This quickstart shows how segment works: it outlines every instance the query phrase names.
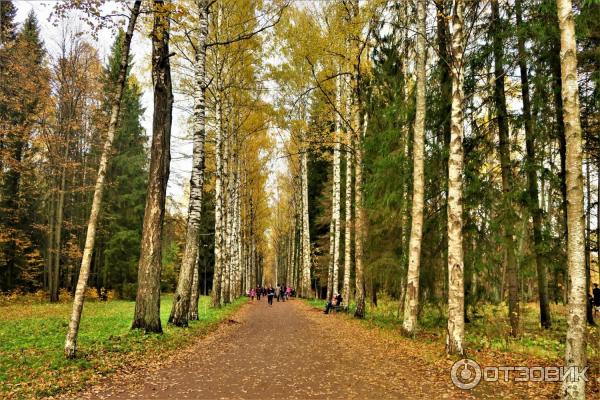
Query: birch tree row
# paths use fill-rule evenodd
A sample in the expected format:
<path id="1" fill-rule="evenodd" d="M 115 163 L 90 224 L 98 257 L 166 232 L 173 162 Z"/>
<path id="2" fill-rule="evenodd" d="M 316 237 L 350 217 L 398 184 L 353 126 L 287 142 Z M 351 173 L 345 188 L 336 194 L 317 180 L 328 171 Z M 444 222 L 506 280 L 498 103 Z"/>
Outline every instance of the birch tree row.
<path id="1" fill-rule="evenodd" d="M 50 301 L 74 300 L 64 349 L 66 357 L 75 358 L 85 297 L 136 299 L 131 328 L 159 334 L 163 329 L 160 314 L 161 294 L 174 292 L 168 323 L 180 328 L 199 318 L 199 296 L 209 295 L 214 308 L 233 302 L 258 285 L 287 284 L 302 297 L 330 301 L 341 292 L 344 308 L 362 319 L 382 303 L 393 304 L 402 335 L 417 335 L 429 310 L 436 310 L 443 320 L 448 354 L 465 355 L 469 325 L 489 303 L 502 310 L 501 321 L 512 341 L 525 334 L 526 303 L 535 304 L 540 330 L 555 329 L 559 309 L 566 315 L 565 364 L 585 368 L 588 325 L 594 322 L 586 299 L 594 282 L 600 283 L 600 143 L 597 21 L 600 17 L 600 4 L 565 0 L 494 0 L 487 2 L 431 0 L 339 0 L 323 2 L 200 0 L 126 2 L 110 18 L 100 12 L 105 1 L 68 1 L 56 3 L 54 16 L 61 32 L 56 52 L 48 53 L 35 13 L 18 25 L 13 1 L 0 1 L 0 292 L 39 292 Z M 153 93 L 151 133 L 142 129 L 142 80 Z M 101 60 L 92 35 L 111 28 L 115 40 L 106 61 Z M 189 169 L 177 171 L 181 155 L 172 131 L 180 124 L 189 145 Z M 586 382 L 566 380 L 561 391 L 564 398 L 584 398 Z M 149 60 L 133 59 L 132 47 L 146 36 L 151 49 Z M 174 176 L 184 175 L 183 199 L 173 199 Z M 70 12 L 78 13 L 91 34 L 65 21 Z M 137 77 L 136 61 L 148 63 L 148 78 Z"/>
<path id="2" fill-rule="evenodd" d="M 192 163 L 185 242 L 169 323 L 185 328 L 190 320 L 198 319 L 199 279 L 199 238 L 205 180 L 207 127 L 214 133 L 214 156 L 215 220 L 214 238 L 215 263 L 212 288 L 213 306 L 230 303 L 256 284 L 261 274 L 261 248 L 265 228 L 260 222 L 266 201 L 265 189 L 266 167 L 270 146 L 267 134 L 268 106 L 261 100 L 259 76 L 256 71 L 260 58 L 256 51 L 261 44 L 258 34 L 270 25 L 260 26 L 260 20 L 248 25 L 257 11 L 253 4 L 241 8 L 226 2 L 198 2 L 194 13 L 161 1 L 155 1 L 152 6 L 153 23 L 152 34 L 152 73 L 154 88 L 154 113 L 147 196 L 143 223 L 138 271 L 136 304 L 132 329 L 161 333 L 160 307 L 163 236 L 167 188 L 169 178 L 172 116 L 174 99 L 172 74 L 170 44 L 175 44 L 185 62 L 175 67 L 185 72 L 186 67 L 194 72 L 190 90 L 184 85 L 193 98 L 192 127 Z M 123 92 L 124 78 L 128 68 L 129 48 L 141 2 L 134 2 L 121 56 L 118 90 L 114 97 L 111 122 L 100 165 L 89 224 L 84 255 L 73 305 L 73 311 L 65 346 L 65 355 L 70 358 L 75 357 L 77 338 L 94 244 L 96 225 L 102 198 L 104 178 Z M 207 91 L 212 96 L 212 127 L 207 121 Z M 173 21 L 180 25 L 174 32 L 184 31 L 184 38 L 171 41 Z M 192 39 L 189 32 L 197 32 Z M 239 25 L 235 20 L 247 22 Z"/>
<path id="3" fill-rule="evenodd" d="M 592 321 L 585 300 L 598 273 L 593 210 L 598 215 L 590 165 L 597 167 L 596 129 L 579 121 L 594 119 L 597 82 L 591 77 L 598 66 L 584 54 L 597 45 L 584 33 L 598 11 L 596 5 L 576 5 L 561 1 L 479 3 L 459 1 L 452 2 L 422 1 L 363 2 L 341 1 L 292 9 L 278 31 L 279 51 L 286 61 L 271 65 L 282 95 L 277 104 L 282 114 L 279 126 L 288 134 L 284 149 L 290 175 L 280 179 L 274 239 L 277 276 L 288 276 L 302 288 L 301 295 L 329 300 L 341 290 L 344 305 L 363 318 L 367 307 L 377 307 L 378 295 L 398 299 L 404 334 L 415 335 L 425 306 L 445 302 L 448 354 L 463 354 L 470 313 L 475 313 L 479 302 L 506 302 L 511 337 L 522 335 L 522 302 L 537 301 L 541 327 L 551 328 L 549 297 L 569 305 L 566 365 L 585 367 L 587 321 Z M 584 398 L 584 381 L 564 382 L 564 398 Z M 533 46 L 546 40 L 553 44 L 538 53 Z M 540 28 L 534 19 L 541 17 L 553 23 Z M 583 52 L 584 67 L 576 65 L 577 52 Z M 574 34 L 574 23 L 582 24 L 582 33 Z M 552 93 L 554 98 L 550 105 L 544 97 Z"/>

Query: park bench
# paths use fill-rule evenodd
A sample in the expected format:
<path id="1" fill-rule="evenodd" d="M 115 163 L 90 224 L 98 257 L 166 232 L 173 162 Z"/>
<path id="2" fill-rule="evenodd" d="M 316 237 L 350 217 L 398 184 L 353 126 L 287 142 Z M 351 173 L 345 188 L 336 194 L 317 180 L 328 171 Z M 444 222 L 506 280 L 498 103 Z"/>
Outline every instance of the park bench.
<path id="1" fill-rule="evenodd" d="M 341 311 L 345 311 L 345 307 L 344 309 L 343 304 L 339 305 L 336 305 L 330 308 L 329 313 L 334 312 L 336 313 Z"/>

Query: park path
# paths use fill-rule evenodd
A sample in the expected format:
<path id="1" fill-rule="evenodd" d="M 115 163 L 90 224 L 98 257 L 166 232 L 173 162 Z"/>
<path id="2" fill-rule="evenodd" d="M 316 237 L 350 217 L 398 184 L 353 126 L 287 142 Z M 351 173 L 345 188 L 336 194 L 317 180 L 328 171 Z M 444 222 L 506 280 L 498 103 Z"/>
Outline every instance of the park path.
<path id="1" fill-rule="evenodd" d="M 451 362 L 412 341 L 365 326 L 340 315 L 326 315 L 298 300 L 276 303 L 270 308 L 264 299 L 246 305 L 215 332 L 178 352 L 177 356 L 128 375 L 114 376 L 108 383 L 78 394 L 77 398 L 100 399 L 335 399 L 384 399 L 499 398 L 507 395 L 498 391 L 480 390 L 467 392 L 454 388 L 449 377 Z"/>

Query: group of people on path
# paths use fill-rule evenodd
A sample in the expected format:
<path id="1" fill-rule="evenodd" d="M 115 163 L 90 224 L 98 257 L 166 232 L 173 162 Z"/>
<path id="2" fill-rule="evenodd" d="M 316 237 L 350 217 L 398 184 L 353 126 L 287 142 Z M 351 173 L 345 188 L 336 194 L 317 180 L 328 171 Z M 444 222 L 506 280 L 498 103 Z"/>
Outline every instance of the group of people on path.
<path id="1" fill-rule="evenodd" d="M 260 301 L 261 297 L 266 296 L 268 301 L 268 305 L 272 306 L 274 297 L 277 301 L 277 302 L 289 300 L 293 296 L 295 296 L 295 290 L 292 288 L 283 284 L 278 284 L 274 289 L 270 283 L 267 287 L 258 286 L 249 290 L 248 295 L 253 301 L 255 297 Z"/>

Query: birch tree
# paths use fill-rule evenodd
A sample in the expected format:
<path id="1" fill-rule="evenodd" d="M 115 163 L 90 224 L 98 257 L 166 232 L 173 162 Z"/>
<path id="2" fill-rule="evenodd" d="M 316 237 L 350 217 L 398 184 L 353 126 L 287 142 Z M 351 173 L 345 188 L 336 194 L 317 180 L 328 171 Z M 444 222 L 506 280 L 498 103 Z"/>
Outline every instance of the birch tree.
<path id="1" fill-rule="evenodd" d="M 360 135 L 361 137 L 360 126 L 360 114 L 358 113 L 359 107 L 355 104 L 353 112 L 353 123 L 355 147 L 355 186 L 354 190 L 355 194 L 355 217 L 354 221 L 355 247 L 355 267 L 356 309 L 354 315 L 358 318 L 363 318 L 365 313 L 365 301 L 366 291 L 364 277 L 364 269 L 363 260 L 365 212 L 364 209 L 362 188 L 363 170 L 362 161 L 363 163 Z"/>
<path id="2" fill-rule="evenodd" d="M 193 149 L 192 172 L 190 182 L 190 190 L 185 250 L 181 265 L 178 283 L 174 298 L 169 322 L 177 326 L 188 326 L 188 320 L 194 271 L 197 273 L 196 262 L 199 243 L 199 232 L 201 216 L 202 197 L 204 182 L 204 148 L 206 132 L 205 102 L 206 80 L 206 45 L 208 33 L 208 0 L 199 0 L 197 4 L 199 15 L 194 71 L 196 94 L 194 99 L 193 130 Z"/>
<path id="3" fill-rule="evenodd" d="M 200 259 L 200 251 L 198 251 L 195 263 L 193 274 L 191 289 L 190 300 L 190 304 L 188 312 L 188 320 L 193 321 L 198 321 L 198 307 L 200 295 L 200 289 L 199 285 L 200 281 L 199 277 Z"/>
<path id="4" fill-rule="evenodd" d="M 223 134 L 223 172 L 224 188 L 222 200 L 222 228 L 223 232 L 222 247 L 223 273 L 222 277 L 221 296 L 223 303 L 230 303 L 231 275 L 232 266 L 231 263 L 231 228 L 232 214 L 231 209 L 232 187 L 232 176 L 230 176 L 231 167 L 230 156 L 230 144 L 231 142 L 229 126 L 229 117 L 232 110 L 229 108 L 224 117 L 225 123 L 221 126 L 225 127 Z M 229 102 L 226 102 L 227 106 L 230 106 Z"/>
<path id="5" fill-rule="evenodd" d="M 417 0 L 417 25 L 416 48 L 416 110 L 414 126 L 413 155 L 413 182 L 412 217 L 409 247 L 409 259 L 404 313 L 403 328 L 409 335 L 416 330 L 419 299 L 419 285 L 420 265 L 423 225 L 424 193 L 425 176 L 424 169 L 424 149 L 426 104 L 425 95 L 426 73 L 426 18 L 427 0 Z"/>
<path id="6" fill-rule="evenodd" d="M 462 228 L 462 209 L 463 137 L 463 108 L 464 92 L 463 88 L 464 76 L 464 45 L 463 26 L 465 5 L 463 0 L 453 0 L 452 13 L 450 24 L 451 46 L 452 103 L 451 108 L 451 137 L 449 153 L 448 198 L 448 275 L 448 320 L 446 349 L 449 354 L 463 354 L 464 328 L 464 262 Z"/>
<path id="7" fill-rule="evenodd" d="M 341 195 L 340 191 L 341 187 L 341 136 L 342 120 L 341 116 L 342 96 L 342 81 L 339 75 L 336 80 L 336 109 L 337 107 L 334 141 L 333 168 L 334 182 L 333 187 L 333 212 L 334 234 L 333 270 L 333 281 L 332 292 L 335 294 L 339 293 L 339 275 L 340 253 L 340 244 L 341 236 L 340 229 Z"/>
<path id="8" fill-rule="evenodd" d="M 222 144 L 222 111 L 220 97 L 220 88 L 217 88 L 217 97 L 215 103 L 215 119 L 216 123 L 215 132 L 215 163 L 216 167 L 215 176 L 215 243 L 214 248 L 215 260 L 212 299 L 212 305 L 215 307 L 220 306 L 222 301 L 221 293 L 222 289 L 223 265 L 223 254 L 222 256 L 223 240 L 222 216 L 223 210 L 223 187 Z"/>
<path id="9" fill-rule="evenodd" d="M 308 198 L 308 148 L 304 140 L 301 157 L 301 181 L 302 199 L 301 203 L 302 213 L 302 284 L 302 293 L 303 297 L 309 297 L 311 290 L 311 258 L 309 221 Z M 305 133 L 303 133 L 303 137 L 305 137 Z"/>
<path id="10" fill-rule="evenodd" d="M 351 292 L 350 284 L 352 261 L 352 240 L 353 218 L 353 204 L 352 200 L 353 190 L 353 186 L 352 173 L 354 168 L 353 157 L 353 147 L 352 132 L 349 126 L 345 125 L 345 159 L 346 163 L 345 170 L 345 212 L 344 235 L 344 272 L 342 298 L 346 303 L 346 307 L 350 304 Z M 344 81 L 347 94 L 344 108 L 347 122 L 350 118 L 351 100 L 350 81 L 348 77 Z"/>
<path id="11" fill-rule="evenodd" d="M 341 77 L 338 73 L 336 81 L 335 108 L 336 106 L 335 129 L 333 137 L 333 174 L 332 197 L 332 216 L 330 226 L 330 257 L 329 280 L 327 299 L 331 299 L 333 295 L 338 293 L 339 289 L 339 263 L 340 253 L 339 249 L 340 241 L 340 204 L 341 198 L 340 189 L 341 173 L 340 162 L 341 158 L 340 156 L 341 146 L 340 131 L 342 126 L 341 109 L 342 104 L 341 87 Z"/>
<path id="12" fill-rule="evenodd" d="M 140 10 L 141 0 L 136 0 L 133 5 L 126 33 L 123 42 L 118 81 L 112 104 L 110 120 L 107 136 L 104 143 L 94 190 L 92 205 L 88 225 L 83 256 L 73 303 L 73 307 L 65 343 L 64 353 L 67 358 L 72 358 L 76 357 L 77 339 L 83 306 L 86 286 L 89 276 L 95 242 L 98 219 L 101 207 L 106 175 L 113 142 L 118 123 L 119 114 L 129 66 L 130 47 L 136 23 Z"/>
<path id="13" fill-rule="evenodd" d="M 556 0 L 560 35 L 560 51 L 563 115 L 566 139 L 566 175 L 567 197 L 567 260 L 570 284 L 567 322 L 568 323 L 565 352 L 565 365 L 571 367 L 577 367 L 581 372 L 586 366 L 586 338 L 587 334 L 586 319 L 587 292 L 585 266 L 585 252 L 582 163 L 582 133 L 580 120 L 579 97 L 577 74 L 577 52 L 572 4 L 570 0 Z M 584 399 L 586 382 L 576 374 L 564 380 L 561 394 L 564 399 Z"/>
<path id="14" fill-rule="evenodd" d="M 365 314 L 365 302 L 366 292 L 364 276 L 364 248 L 366 216 L 363 201 L 363 131 L 367 126 L 365 113 L 365 123 L 361 122 L 362 114 L 360 85 L 361 73 L 361 59 L 364 46 L 362 35 L 358 22 L 360 8 L 358 0 L 352 0 L 349 5 L 348 23 L 353 27 L 351 52 L 351 94 L 352 98 L 350 119 L 354 142 L 354 162 L 355 177 L 354 186 L 355 216 L 354 220 L 355 266 L 356 309 L 354 315 L 358 318 L 363 318 Z"/>

